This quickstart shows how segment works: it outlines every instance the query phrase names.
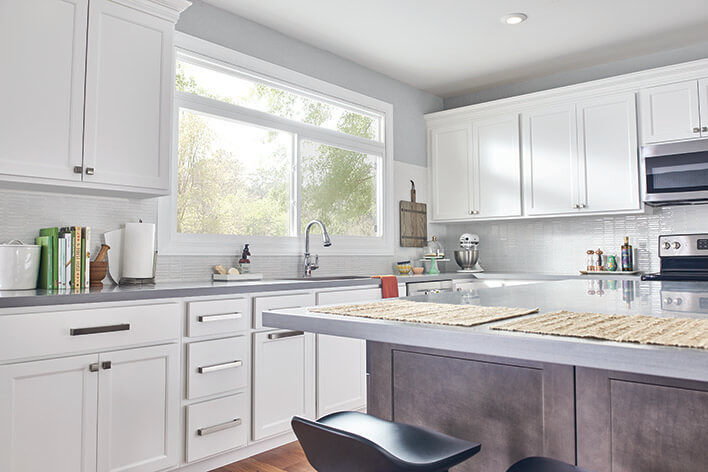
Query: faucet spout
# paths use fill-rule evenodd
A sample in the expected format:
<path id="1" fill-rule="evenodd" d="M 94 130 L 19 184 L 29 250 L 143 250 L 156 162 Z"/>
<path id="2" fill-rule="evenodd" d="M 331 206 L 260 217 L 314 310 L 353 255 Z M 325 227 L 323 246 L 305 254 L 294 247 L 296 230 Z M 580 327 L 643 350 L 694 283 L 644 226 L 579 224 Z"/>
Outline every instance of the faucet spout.
<path id="1" fill-rule="evenodd" d="M 313 263 L 311 258 L 310 249 L 310 240 L 309 242 L 311 228 L 315 225 L 319 225 L 322 231 L 323 244 L 326 248 L 332 245 L 331 241 L 325 225 L 319 220 L 313 220 L 306 225 L 305 236 L 304 271 L 304 277 L 310 277 L 313 270 L 317 269 L 319 266 L 317 257 Z"/>

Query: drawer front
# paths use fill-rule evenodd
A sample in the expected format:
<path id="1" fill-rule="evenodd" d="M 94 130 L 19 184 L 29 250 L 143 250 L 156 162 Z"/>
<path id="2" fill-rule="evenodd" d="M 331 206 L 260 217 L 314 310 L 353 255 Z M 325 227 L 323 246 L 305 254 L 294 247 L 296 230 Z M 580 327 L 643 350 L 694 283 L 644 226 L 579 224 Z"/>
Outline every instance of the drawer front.
<path id="1" fill-rule="evenodd" d="M 187 398 L 192 399 L 225 392 L 246 387 L 248 376 L 248 339 L 245 335 L 229 338 L 187 344 L 188 362 L 187 391 Z"/>
<path id="2" fill-rule="evenodd" d="M 332 291 L 325 291 L 317 293 L 317 305 L 326 305 L 350 303 L 363 303 L 382 299 L 382 292 L 380 288 L 374 288 Z"/>
<path id="3" fill-rule="evenodd" d="M 263 311 L 282 309 L 306 307 L 315 305 L 315 298 L 313 293 L 300 293 L 298 294 L 273 296 L 263 297 L 254 297 L 254 308 L 253 325 L 255 329 L 263 329 L 262 318 Z"/>
<path id="4" fill-rule="evenodd" d="M 235 395 L 188 406 L 187 410 L 186 431 L 186 461 L 190 462 L 233 449 L 245 446 L 247 442 L 248 426 L 248 406 L 245 393 Z"/>
<path id="5" fill-rule="evenodd" d="M 181 312 L 180 305 L 176 303 L 106 308 L 89 308 L 78 310 L 0 316 L 0 360 L 7 360 L 82 352 L 98 352 L 129 345 L 175 341 L 180 338 Z"/>
<path id="6" fill-rule="evenodd" d="M 243 331 L 249 329 L 249 304 L 247 299 L 243 298 L 242 299 L 216 300 L 192 302 L 188 303 L 188 324 L 187 328 L 188 336 L 193 337 L 224 333 Z"/>

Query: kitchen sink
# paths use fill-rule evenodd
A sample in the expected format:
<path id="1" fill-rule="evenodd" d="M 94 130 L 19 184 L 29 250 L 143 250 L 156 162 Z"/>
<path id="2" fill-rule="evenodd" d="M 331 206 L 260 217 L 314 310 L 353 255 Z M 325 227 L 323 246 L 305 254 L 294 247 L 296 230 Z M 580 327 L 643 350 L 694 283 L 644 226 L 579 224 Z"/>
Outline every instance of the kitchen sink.
<path id="1" fill-rule="evenodd" d="M 312 281 L 325 281 L 346 280 L 369 279 L 371 276 L 346 275 L 342 276 L 318 276 L 308 277 L 286 278 L 283 280 Z"/>

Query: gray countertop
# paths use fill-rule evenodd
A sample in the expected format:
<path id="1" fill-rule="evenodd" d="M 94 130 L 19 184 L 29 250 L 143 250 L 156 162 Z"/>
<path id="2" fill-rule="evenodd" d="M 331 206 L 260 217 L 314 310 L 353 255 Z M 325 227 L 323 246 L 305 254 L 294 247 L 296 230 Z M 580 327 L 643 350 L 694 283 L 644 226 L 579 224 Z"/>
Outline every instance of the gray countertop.
<path id="1" fill-rule="evenodd" d="M 363 276 L 357 279 L 335 278 L 324 280 L 317 277 L 311 280 L 277 279 L 267 279 L 254 281 L 238 282 L 187 281 L 138 286 L 116 286 L 107 284 L 101 289 L 93 288 L 76 292 L 72 291 L 27 290 L 17 291 L 0 291 L 0 309 L 33 306 L 41 306 L 157 299 L 205 296 L 252 293 L 256 292 L 366 286 L 364 285 L 379 285 L 379 281 Z M 568 278 L 583 277 L 558 274 L 519 273 L 505 273 L 487 272 L 474 274 L 453 272 L 438 275 L 398 276 L 399 283 L 456 279 L 492 278 L 506 280 L 510 279 L 559 280 Z"/>
<path id="2" fill-rule="evenodd" d="M 537 361 L 704 381 L 708 381 L 708 351 L 699 349 L 653 346 L 565 337 L 506 332 L 489 329 L 494 323 L 469 328 L 388 321 L 313 313 L 305 309 L 290 309 L 263 313 L 264 326 L 292 329 L 384 342 Z M 409 297 L 410 300 L 460 304 L 495 306 L 540 308 L 540 313 L 562 310 L 619 314 L 640 314 L 656 316 L 689 317 L 708 317 L 708 283 L 687 282 L 679 283 L 641 282 L 629 279 L 609 280 L 590 279 L 557 281 L 511 287 L 483 288 L 471 291 Z"/>

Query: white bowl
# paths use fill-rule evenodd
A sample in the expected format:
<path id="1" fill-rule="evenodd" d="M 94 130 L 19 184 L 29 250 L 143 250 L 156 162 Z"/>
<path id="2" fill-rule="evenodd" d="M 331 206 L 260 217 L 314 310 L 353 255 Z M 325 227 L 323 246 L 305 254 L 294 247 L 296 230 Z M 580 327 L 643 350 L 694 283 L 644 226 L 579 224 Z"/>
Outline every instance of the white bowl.
<path id="1" fill-rule="evenodd" d="M 37 285 L 40 263 L 41 246 L 37 245 L 16 244 L 11 243 L 7 244 L 0 244 L 0 290 L 24 290 L 35 289 Z"/>

